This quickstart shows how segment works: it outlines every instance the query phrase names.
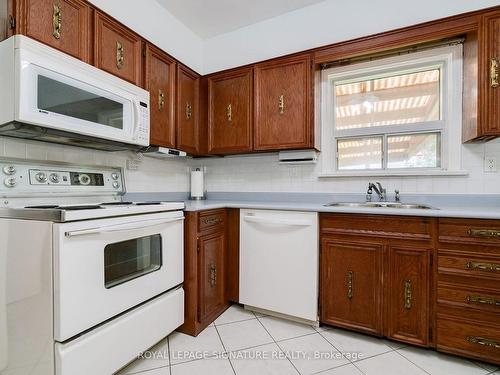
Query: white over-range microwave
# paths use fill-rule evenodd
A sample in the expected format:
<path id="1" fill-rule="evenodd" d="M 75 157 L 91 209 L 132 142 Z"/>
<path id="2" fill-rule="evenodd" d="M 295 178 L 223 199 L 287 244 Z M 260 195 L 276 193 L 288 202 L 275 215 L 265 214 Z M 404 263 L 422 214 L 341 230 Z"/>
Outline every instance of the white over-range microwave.
<path id="1" fill-rule="evenodd" d="M 52 48 L 24 36 L 17 35 L 0 42 L 0 136 L 7 136 L 74 145 L 107 150 L 138 149 L 149 145 L 149 93 L 143 89 Z"/>

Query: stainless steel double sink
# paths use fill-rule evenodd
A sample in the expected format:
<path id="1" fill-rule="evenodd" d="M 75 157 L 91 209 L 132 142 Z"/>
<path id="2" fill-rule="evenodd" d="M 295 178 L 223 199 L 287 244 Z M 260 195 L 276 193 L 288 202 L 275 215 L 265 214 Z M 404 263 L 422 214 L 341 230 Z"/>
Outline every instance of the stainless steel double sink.
<path id="1" fill-rule="evenodd" d="M 412 204 L 397 202 L 385 202 L 382 201 L 378 202 L 334 202 L 323 205 L 329 207 L 341 207 L 364 208 L 385 208 L 408 209 L 436 209 L 436 208 L 422 204 Z"/>

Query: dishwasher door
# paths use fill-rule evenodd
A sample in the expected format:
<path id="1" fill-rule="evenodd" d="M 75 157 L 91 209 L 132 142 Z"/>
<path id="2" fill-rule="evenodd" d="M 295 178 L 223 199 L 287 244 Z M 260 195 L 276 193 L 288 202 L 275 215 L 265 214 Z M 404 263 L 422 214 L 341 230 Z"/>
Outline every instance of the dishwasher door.
<path id="1" fill-rule="evenodd" d="M 283 211 L 242 209 L 240 213 L 240 263 L 239 302 L 246 305 L 279 313 L 311 321 L 317 321 L 318 315 L 318 214 L 314 212 Z"/>

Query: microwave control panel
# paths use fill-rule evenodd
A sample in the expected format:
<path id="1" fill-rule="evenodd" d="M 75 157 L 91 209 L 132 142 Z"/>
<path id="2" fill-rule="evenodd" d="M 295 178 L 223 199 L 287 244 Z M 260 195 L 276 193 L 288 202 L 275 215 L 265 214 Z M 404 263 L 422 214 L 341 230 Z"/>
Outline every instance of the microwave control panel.
<path id="1" fill-rule="evenodd" d="M 149 122 L 149 109 L 147 103 L 140 102 L 139 109 L 140 107 L 140 120 L 138 125 L 139 127 L 137 130 L 137 141 L 141 144 L 145 146 L 149 146 L 150 137 Z"/>

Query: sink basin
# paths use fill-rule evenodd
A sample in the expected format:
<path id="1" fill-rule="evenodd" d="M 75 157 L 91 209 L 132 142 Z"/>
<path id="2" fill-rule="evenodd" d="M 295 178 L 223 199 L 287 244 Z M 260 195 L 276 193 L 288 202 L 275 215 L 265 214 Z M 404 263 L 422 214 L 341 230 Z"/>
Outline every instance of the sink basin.
<path id="1" fill-rule="evenodd" d="M 341 207 L 364 208 L 390 208 L 411 209 L 436 209 L 427 205 L 419 204 L 412 204 L 396 202 L 334 202 L 323 205 L 329 207 Z"/>

